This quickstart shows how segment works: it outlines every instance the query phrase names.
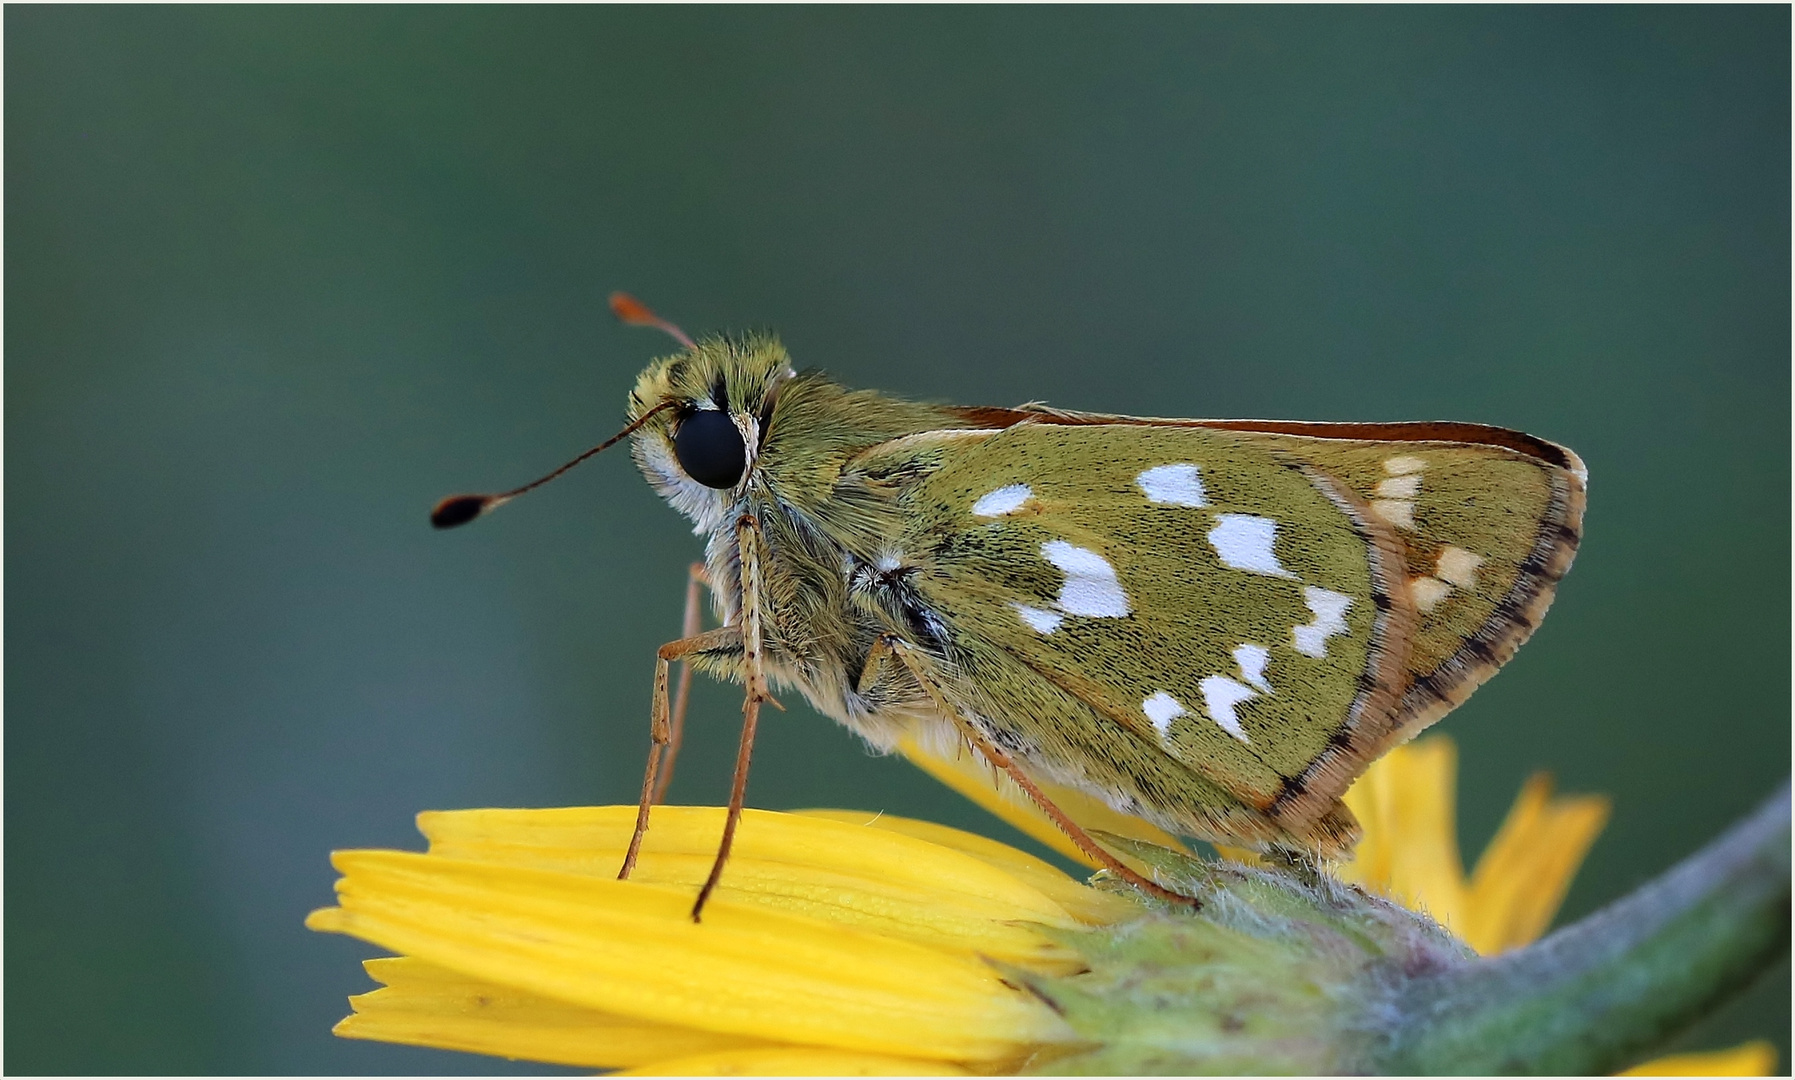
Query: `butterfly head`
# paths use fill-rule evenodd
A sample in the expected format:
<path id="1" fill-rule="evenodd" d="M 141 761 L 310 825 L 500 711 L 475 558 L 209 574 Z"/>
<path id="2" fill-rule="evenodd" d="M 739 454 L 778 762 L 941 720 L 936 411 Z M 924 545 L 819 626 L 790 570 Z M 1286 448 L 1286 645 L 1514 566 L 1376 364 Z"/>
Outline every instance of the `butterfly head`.
<path id="1" fill-rule="evenodd" d="M 716 528 L 751 482 L 779 390 L 794 374 L 785 347 L 768 335 L 737 339 L 711 337 L 680 353 L 654 361 L 640 376 L 628 402 L 631 423 L 642 421 L 631 436 L 633 457 L 656 490 L 704 532 Z"/>

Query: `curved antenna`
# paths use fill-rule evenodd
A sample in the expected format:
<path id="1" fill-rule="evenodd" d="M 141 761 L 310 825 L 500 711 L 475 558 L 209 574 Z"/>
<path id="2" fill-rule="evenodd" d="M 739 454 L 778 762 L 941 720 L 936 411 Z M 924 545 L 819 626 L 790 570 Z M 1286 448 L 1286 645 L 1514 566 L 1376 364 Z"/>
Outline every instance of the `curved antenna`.
<path id="1" fill-rule="evenodd" d="M 609 306 L 616 317 L 626 325 L 643 326 L 659 329 L 668 334 L 687 349 L 695 350 L 697 346 L 693 340 L 675 324 L 660 317 L 644 304 L 628 293 L 614 291 L 609 298 Z"/>
<path id="2" fill-rule="evenodd" d="M 657 413 L 672 406 L 674 402 L 670 400 L 661 403 L 627 425 L 624 429 L 602 443 L 582 453 L 544 476 L 512 490 L 491 494 L 469 494 L 453 495 L 443 499 L 433 509 L 430 516 L 431 524 L 438 529 L 449 529 L 465 524 L 520 495 L 543 485 L 554 479 L 633 433 Z"/>

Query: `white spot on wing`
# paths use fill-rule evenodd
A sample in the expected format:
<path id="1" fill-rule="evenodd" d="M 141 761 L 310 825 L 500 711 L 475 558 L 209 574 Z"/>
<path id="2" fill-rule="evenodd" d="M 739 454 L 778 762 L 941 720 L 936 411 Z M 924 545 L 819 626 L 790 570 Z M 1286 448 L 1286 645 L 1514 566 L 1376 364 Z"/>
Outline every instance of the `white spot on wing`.
<path id="1" fill-rule="evenodd" d="M 1444 599 L 1451 590 L 1451 586 L 1445 582 L 1433 577 L 1418 577 L 1410 579 L 1410 592 L 1416 608 L 1423 613 L 1430 612 Z"/>
<path id="2" fill-rule="evenodd" d="M 1177 717 L 1186 714 L 1186 710 L 1182 704 L 1165 692 L 1158 692 L 1142 701 L 1142 710 L 1152 723 L 1163 741 L 1169 738 L 1171 722 Z"/>
<path id="3" fill-rule="evenodd" d="M 1284 569 L 1278 561 L 1273 548 L 1277 525 L 1274 519 L 1252 515 L 1234 514 L 1217 514 L 1217 526 L 1208 533 L 1208 538 L 1222 563 L 1234 569 L 1271 576 L 1291 578 L 1296 576 Z"/>
<path id="4" fill-rule="evenodd" d="M 1234 649 L 1232 654 L 1239 667 L 1243 681 L 1266 694 L 1272 693 L 1272 689 L 1264 674 L 1270 651 L 1263 646 L 1247 643 L 1243 643 Z"/>
<path id="5" fill-rule="evenodd" d="M 1066 581 L 1060 590 L 1057 605 L 1065 614 L 1094 617 L 1121 617 L 1129 614 L 1130 606 L 1112 565 L 1097 552 L 1057 540 L 1044 543 L 1041 550 L 1043 557 L 1066 574 Z"/>
<path id="6" fill-rule="evenodd" d="M 1484 561 L 1482 557 L 1459 547 L 1447 545 L 1436 559 L 1436 571 L 1434 576 L 1413 578 L 1410 582 L 1411 596 L 1418 610 L 1425 613 L 1434 609 L 1451 593 L 1454 587 L 1470 590 L 1476 587 L 1477 571 Z"/>
<path id="7" fill-rule="evenodd" d="M 1063 616 L 1056 612 L 1037 608 L 1019 603 L 1012 603 L 1022 620 L 1034 630 L 1044 635 L 1052 634 L 1063 623 Z"/>
<path id="8" fill-rule="evenodd" d="M 1414 502 L 1405 500 L 1377 499 L 1370 502 L 1370 508 L 1374 514 L 1390 525 L 1409 531 L 1414 531 L 1416 527 L 1413 517 Z"/>
<path id="9" fill-rule="evenodd" d="M 1197 466 L 1192 464 L 1171 464 L 1150 468 L 1137 475 L 1136 482 L 1151 502 L 1192 507 L 1203 507 L 1207 505 L 1205 494 Z"/>
<path id="10" fill-rule="evenodd" d="M 1407 454 L 1386 459 L 1382 464 L 1391 477 L 1380 482 L 1375 489 L 1376 498 L 1371 501 L 1370 508 L 1373 514 L 1392 526 L 1413 532 L 1416 528 L 1413 516 L 1415 499 L 1419 496 L 1422 480 L 1420 474 L 1428 465 L 1423 459 Z"/>
<path id="11" fill-rule="evenodd" d="M 982 517 L 995 517 L 1008 514 L 1020 508 L 1033 495 L 1030 486 L 1023 484 L 1015 484 L 996 489 L 979 498 L 972 506 L 971 511 L 974 515 Z"/>
<path id="12" fill-rule="evenodd" d="M 1449 584 L 1464 589 L 1474 588 L 1476 584 L 1476 572 L 1484 561 L 1482 557 L 1464 549 L 1448 545 L 1441 552 L 1437 559 L 1435 576 Z"/>
<path id="13" fill-rule="evenodd" d="M 1392 477 L 1382 481 L 1375 487 L 1375 493 L 1380 499 L 1415 499 L 1419 494 L 1422 478 L 1414 473 L 1406 476 Z"/>
<path id="14" fill-rule="evenodd" d="M 1324 658 L 1327 654 L 1326 640 L 1331 636 L 1346 633 L 1349 629 L 1343 617 L 1353 600 L 1349 596 L 1314 586 L 1304 586 L 1304 603 L 1315 616 L 1310 624 L 1294 626 L 1292 632 L 1295 649 L 1311 657 Z"/>
<path id="15" fill-rule="evenodd" d="M 1102 555 L 1089 549 L 1079 547 L 1065 541 L 1054 540 L 1043 543 L 1042 556 L 1069 576 L 1114 579 L 1116 575 L 1112 566 Z"/>
<path id="16" fill-rule="evenodd" d="M 1199 683 L 1204 699 L 1205 708 L 1214 722 L 1226 732 L 1244 743 L 1250 743 L 1234 712 L 1235 706 L 1258 695 L 1250 688 L 1224 676 L 1208 676 Z"/>

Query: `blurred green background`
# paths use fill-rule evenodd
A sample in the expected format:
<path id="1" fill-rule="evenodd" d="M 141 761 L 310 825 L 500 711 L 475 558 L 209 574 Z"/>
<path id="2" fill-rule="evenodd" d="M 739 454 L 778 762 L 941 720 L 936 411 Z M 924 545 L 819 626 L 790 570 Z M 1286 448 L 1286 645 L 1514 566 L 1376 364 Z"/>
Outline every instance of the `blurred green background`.
<path id="1" fill-rule="evenodd" d="M 1550 619 L 1508 670 L 1441 726 L 1462 743 L 1462 839 L 1474 855 L 1531 769 L 1552 768 L 1566 789 L 1612 793 L 1617 811 L 1571 893 L 1566 918 L 1589 912 L 1685 855 L 1763 797 L 1789 768 L 1790 13 L 1787 8 L 754 9 L 10 7 L 6 10 L 6 1068 L 7 1072 L 490 1072 L 504 1062 L 332 1039 L 369 947 L 301 929 L 305 912 L 330 900 L 330 848 L 417 844 L 409 819 L 420 808 L 631 802 L 645 750 L 652 649 L 678 632 L 682 574 L 699 545 L 618 452 L 464 533 L 434 534 L 424 514 L 438 495 L 518 484 L 615 431 L 632 378 L 665 339 L 612 324 L 603 297 L 626 287 L 692 331 L 776 327 L 799 359 L 853 384 L 954 401 L 1203 416 L 1473 420 L 1522 428 L 1575 447 L 1593 473 L 1586 545 Z M 1013 835 L 898 760 L 880 759 L 801 705 L 767 723 L 749 798 L 763 808 L 846 804 Z M 714 804 L 725 798 L 738 696 L 715 686 L 700 693 L 675 799 Z M 1788 1067 L 1787 963 L 1682 1045 L 1776 1036 Z"/>

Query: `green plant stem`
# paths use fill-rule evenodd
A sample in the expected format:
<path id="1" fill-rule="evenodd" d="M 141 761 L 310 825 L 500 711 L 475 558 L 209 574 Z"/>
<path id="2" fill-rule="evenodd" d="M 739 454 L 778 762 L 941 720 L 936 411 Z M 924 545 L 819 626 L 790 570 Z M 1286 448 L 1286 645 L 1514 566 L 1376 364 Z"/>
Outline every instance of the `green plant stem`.
<path id="1" fill-rule="evenodd" d="M 1372 1071 L 1385 1074 L 1609 1074 L 1634 1063 L 1743 986 L 1788 949 L 1790 921 L 1790 791 L 1787 781 L 1778 793 L 1722 837 L 1628 897 L 1524 949 L 1414 980 L 1401 990 L 1396 1005 L 1403 1015 L 1370 1064 Z"/>

